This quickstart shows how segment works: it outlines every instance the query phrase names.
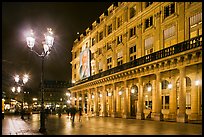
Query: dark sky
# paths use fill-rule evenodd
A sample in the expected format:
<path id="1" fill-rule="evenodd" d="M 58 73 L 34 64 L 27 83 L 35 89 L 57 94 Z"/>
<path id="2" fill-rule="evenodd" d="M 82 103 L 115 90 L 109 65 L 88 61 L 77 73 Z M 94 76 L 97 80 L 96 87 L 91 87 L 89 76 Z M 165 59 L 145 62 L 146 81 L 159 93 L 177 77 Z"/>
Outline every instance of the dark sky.
<path id="1" fill-rule="evenodd" d="M 2 76 L 2 84 L 3 90 L 7 90 L 4 88 L 11 88 L 13 79 L 12 76 L 17 73 L 21 74 L 25 73 L 29 73 L 31 77 L 30 81 L 26 84 L 34 90 L 38 89 L 40 81 L 41 67 L 41 59 L 29 50 L 26 44 L 25 38 L 25 34 L 32 28 L 36 36 L 36 44 L 34 49 L 42 53 L 42 42 L 47 28 L 50 27 L 52 28 L 55 35 L 55 39 L 53 48 L 51 53 L 48 58 L 46 58 L 44 66 L 45 74 L 45 79 L 50 80 L 58 80 L 71 81 L 71 67 L 70 63 L 71 59 L 71 51 L 73 44 L 74 40 L 78 37 L 77 32 L 83 33 L 111 4 L 111 2 L 3 2 L 2 5 Z"/>

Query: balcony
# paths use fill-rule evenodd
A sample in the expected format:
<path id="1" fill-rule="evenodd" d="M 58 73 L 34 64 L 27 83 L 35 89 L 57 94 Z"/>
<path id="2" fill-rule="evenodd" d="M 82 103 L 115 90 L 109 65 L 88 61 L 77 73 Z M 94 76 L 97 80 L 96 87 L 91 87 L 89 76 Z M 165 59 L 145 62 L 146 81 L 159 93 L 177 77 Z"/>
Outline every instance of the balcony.
<path id="1" fill-rule="evenodd" d="M 110 69 L 94 75 L 82 80 L 78 81 L 73 85 L 72 86 L 81 84 L 86 82 L 89 81 L 95 80 L 99 78 L 113 74 L 124 70 L 128 69 L 145 64 L 153 61 L 157 60 L 174 55 L 185 51 L 193 49 L 198 47 L 202 47 L 202 35 L 199 36 L 191 39 L 174 45 L 163 49 L 159 51 L 154 52 L 150 54 L 137 59 L 132 61 Z"/>

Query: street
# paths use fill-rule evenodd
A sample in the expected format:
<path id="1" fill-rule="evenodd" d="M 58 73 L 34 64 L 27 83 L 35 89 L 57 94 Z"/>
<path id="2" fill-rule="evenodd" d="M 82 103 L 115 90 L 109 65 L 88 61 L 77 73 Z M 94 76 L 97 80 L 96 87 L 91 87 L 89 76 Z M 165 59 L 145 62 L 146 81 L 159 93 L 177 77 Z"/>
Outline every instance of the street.
<path id="1" fill-rule="evenodd" d="M 157 121 L 140 120 L 132 119 L 113 118 L 109 117 L 94 117 L 90 118 L 86 117 L 83 117 L 81 122 L 79 122 L 79 117 L 76 115 L 74 125 L 71 121 L 66 114 L 63 114 L 60 119 L 57 115 L 49 115 L 48 119 L 46 119 L 46 127 L 47 131 L 46 135 L 202 135 L 202 124 L 194 124 L 184 123 Z M 38 132 L 40 125 L 40 119 L 39 114 L 33 114 L 29 119 L 21 120 L 20 116 L 8 115 L 5 116 L 5 119 L 2 119 L 2 135 L 38 135 L 42 134 Z"/>

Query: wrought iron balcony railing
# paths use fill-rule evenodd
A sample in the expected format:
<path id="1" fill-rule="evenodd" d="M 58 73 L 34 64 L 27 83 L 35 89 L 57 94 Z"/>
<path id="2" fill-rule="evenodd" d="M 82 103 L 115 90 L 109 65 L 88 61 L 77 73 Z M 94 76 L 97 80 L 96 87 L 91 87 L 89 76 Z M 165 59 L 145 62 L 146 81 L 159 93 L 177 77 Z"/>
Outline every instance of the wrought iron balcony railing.
<path id="1" fill-rule="evenodd" d="M 202 46 L 202 35 L 193 38 L 188 40 L 174 45 L 163 49 L 152 53 L 139 58 L 130 62 L 125 63 L 121 65 L 107 70 L 89 77 L 83 80 L 79 81 L 73 85 L 71 86 L 77 85 L 100 78 L 106 76 L 131 68 L 147 63 L 160 59 L 173 55 L 189 50 Z"/>

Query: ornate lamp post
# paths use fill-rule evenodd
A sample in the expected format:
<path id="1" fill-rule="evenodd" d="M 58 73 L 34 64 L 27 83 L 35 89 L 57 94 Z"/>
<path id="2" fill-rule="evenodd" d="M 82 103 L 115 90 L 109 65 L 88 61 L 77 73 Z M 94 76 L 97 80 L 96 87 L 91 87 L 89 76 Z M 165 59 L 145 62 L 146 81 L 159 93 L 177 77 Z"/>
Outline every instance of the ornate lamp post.
<path id="1" fill-rule="evenodd" d="M 42 62 L 41 77 L 41 104 L 40 121 L 40 127 L 39 132 L 44 133 L 42 132 L 46 132 L 45 123 L 45 119 L 44 102 L 44 88 L 43 84 L 44 78 L 44 60 L 47 55 L 51 52 L 51 49 L 53 45 L 54 41 L 53 33 L 51 28 L 49 28 L 48 27 L 47 32 L 45 35 L 45 41 L 42 42 L 43 46 L 43 50 L 44 49 L 41 54 L 40 54 L 34 50 L 33 49 L 33 48 L 35 44 L 35 40 L 33 31 L 31 31 L 30 37 L 29 35 L 26 39 L 27 43 L 27 45 L 30 49 L 33 52 L 40 57 Z"/>
<path id="2" fill-rule="evenodd" d="M 25 73 L 22 79 L 21 80 L 19 75 L 15 75 L 14 77 L 15 83 L 17 86 L 18 87 L 12 87 L 12 89 L 11 89 L 14 94 L 16 91 L 19 93 L 21 92 L 21 86 L 23 90 L 23 86 L 28 82 L 29 76 L 26 74 Z M 22 100 L 21 111 L 23 111 L 23 110 L 24 106 L 23 108 L 24 100 L 24 93 L 22 90 Z M 23 113 L 21 116 L 21 119 L 24 119 Z"/>

